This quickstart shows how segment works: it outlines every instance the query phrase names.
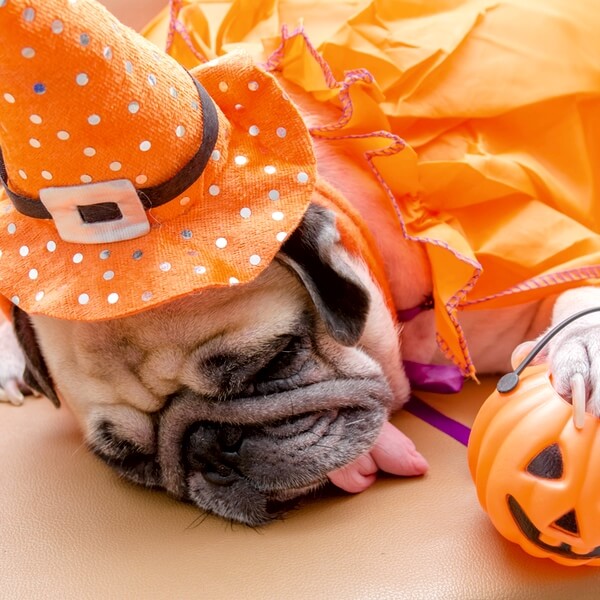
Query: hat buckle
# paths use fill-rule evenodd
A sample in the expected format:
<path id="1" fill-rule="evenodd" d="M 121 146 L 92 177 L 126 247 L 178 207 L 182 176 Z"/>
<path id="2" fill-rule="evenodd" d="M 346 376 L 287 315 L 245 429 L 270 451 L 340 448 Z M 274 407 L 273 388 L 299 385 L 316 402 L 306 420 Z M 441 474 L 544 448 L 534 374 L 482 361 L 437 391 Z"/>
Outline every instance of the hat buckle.
<path id="1" fill-rule="evenodd" d="M 143 205 L 132 182 L 127 179 L 113 180 L 72 186 L 48 187 L 40 190 L 39 195 L 41 201 L 52 216 L 58 233 L 64 241 L 76 243 L 91 244 L 117 242 L 141 237 L 150 231 L 150 225 Z"/>

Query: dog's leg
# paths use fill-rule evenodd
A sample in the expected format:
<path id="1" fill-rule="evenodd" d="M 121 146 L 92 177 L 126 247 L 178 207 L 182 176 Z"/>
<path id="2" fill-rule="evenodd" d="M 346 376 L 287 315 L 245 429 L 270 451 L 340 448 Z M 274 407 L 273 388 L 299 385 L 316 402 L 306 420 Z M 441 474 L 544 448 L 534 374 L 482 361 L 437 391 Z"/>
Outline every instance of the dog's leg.
<path id="1" fill-rule="evenodd" d="M 21 405 L 24 400 L 24 394 L 30 394 L 32 393 L 23 381 L 23 376 L 25 368 L 25 361 L 23 353 L 19 346 L 11 324 L 5 320 L 0 321 L 0 401 L 9 402 L 15 405 Z"/>

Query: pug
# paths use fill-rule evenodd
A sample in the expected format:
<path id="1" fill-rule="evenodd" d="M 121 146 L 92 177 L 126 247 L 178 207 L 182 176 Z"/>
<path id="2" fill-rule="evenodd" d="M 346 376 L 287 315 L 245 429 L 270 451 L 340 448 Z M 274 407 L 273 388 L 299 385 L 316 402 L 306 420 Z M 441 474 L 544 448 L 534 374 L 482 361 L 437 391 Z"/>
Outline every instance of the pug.
<path id="1" fill-rule="evenodd" d="M 432 311 L 425 311 L 399 329 L 379 287 L 365 264 L 351 257 L 340 242 L 335 213 L 313 204 L 274 260 L 254 281 L 244 285 L 198 292 L 128 317 L 97 322 L 69 321 L 12 309 L 12 326 L 4 322 L 1 331 L 0 381 L 7 399 L 19 404 L 27 387 L 71 408 L 81 426 L 88 448 L 124 478 L 147 487 L 164 489 L 173 496 L 226 519 L 254 526 L 279 518 L 294 502 L 330 481 L 349 492 L 360 492 L 372 484 L 379 469 L 402 475 L 418 475 L 427 471 L 427 463 L 407 438 L 387 421 L 410 397 L 410 384 L 403 368 L 403 359 L 442 364 L 445 360 L 436 344 Z M 480 373 L 496 373 L 511 370 L 511 355 L 521 355 L 546 328 L 583 308 L 600 305 L 600 289 L 584 286 L 544 300 L 495 311 L 464 312 L 460 319 Z M 587 384 L 588 410 L 600 416 L 600 317 L 591 314 L 552 340 L 546 356 L 556 389 L 568 399 L 572 374 L 581 372 Z M 425 256 L 412 246 L 397 240 L 386 248 L 392 291 L 397 307 L 411 306 L 432 292 Z M 374 209 L 380 189 L 364 171 L 360 189 L 345 184 L 349 158 L 315 142 L 321 176 L 341 190 L 360 209 L 373 231 L 384 231 L 384 217 Z M 293 96 L 309 124 L 324 118 L 305 97 Z"/>
<path id="2" fill-rule="evenodd" d="M 162 490 L 207 512 L 255 527 L 281 517 L 297 501 L 329 481 L 348 492 L 360 492 L 373 483 L 379 470 L 399 475 L 421 475 L 428 465 L 411 441 L 388 422 L 391 415 L 409 399 L 411 388 L 402 360 L 441 365 L 449 363 L 437 345 L 434 314 L 428 302 L 433 293 L 431 269 L 423 246 L 396 235 L 383 208 L 389 200 L 371 172 L 348 157 L 342 143 L 314 139 L 319 179 L 342 194 L 375 236 L 382 257 L 392 305 L 370 267 L 347 250 L 343 242 L 337 212 L 316 202 L 308 207 L 299 226 L 287 238 L 275 258 L 250 283 L 195 292 L 126 317 L 97 321 L 65 320 L 12 308 L 11 320 L 0 327 L 0 381 L 5 399 L 19 405 L 30 390 L 46 396 L 57 405 L 68 404 L 78 421 L 89 450 L 126 480 Z M 583 308 L 600 305 L 600 289 L 583 287 L 537 301 L 502 309 L 460 312 L 460 324 L 480 374 L 510 371 L 512 357 L 520 357 L 547 328 Z M 552 340 L 546 356 L 556 389 L 568 399 L 571 375 L 581 373 L 586 381 L 588 410 L 600 416 L 600 316 L 590 315 Z M 311 129 L 336 120 L 340 115 L 284 80 L 279 81 Z M 421 306 L 418 316 L 399 325 L 394 312 Z M 85 76 L 77 85 L 88 85 Z"/>

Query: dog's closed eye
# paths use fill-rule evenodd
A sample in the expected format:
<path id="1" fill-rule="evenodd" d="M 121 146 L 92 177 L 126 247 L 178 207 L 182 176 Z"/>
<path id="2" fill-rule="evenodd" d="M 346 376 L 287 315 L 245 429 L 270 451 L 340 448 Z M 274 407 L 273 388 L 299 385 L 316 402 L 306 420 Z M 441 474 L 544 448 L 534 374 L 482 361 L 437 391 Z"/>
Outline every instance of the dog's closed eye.
<path id="1" fill-rule="evenodd" d="M 271 381 L 285 379 L 298 373 L 310 355 L 311 346 L 310 341 L 306 336 L 292 335 L 280 336 L 281 341 L 285 344 L 282 348 L 278 350 L 268 363 L 261 369 L 257 372 L 255 377 L 258 382 Z"/>

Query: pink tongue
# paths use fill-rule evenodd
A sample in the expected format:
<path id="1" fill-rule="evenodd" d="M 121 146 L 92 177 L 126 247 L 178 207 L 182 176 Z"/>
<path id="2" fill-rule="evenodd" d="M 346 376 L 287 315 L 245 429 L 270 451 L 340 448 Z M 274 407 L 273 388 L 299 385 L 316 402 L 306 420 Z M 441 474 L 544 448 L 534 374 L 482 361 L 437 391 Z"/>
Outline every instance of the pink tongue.
<path id="1" fill-rule="evenodd" d="M 381 470 L 391 474 L 402 476 L 416 476 L 425 474 L 428 469 L 428 463 L 416 449 L 412 441 L 389 422 L 385 422 L 374 446 L 369 453 L 361 456 L 352 463 L 328 474 L 331 483 L 348 492 L 355 493 L 362 492 L 375 482 L 377 470 Z"/>

